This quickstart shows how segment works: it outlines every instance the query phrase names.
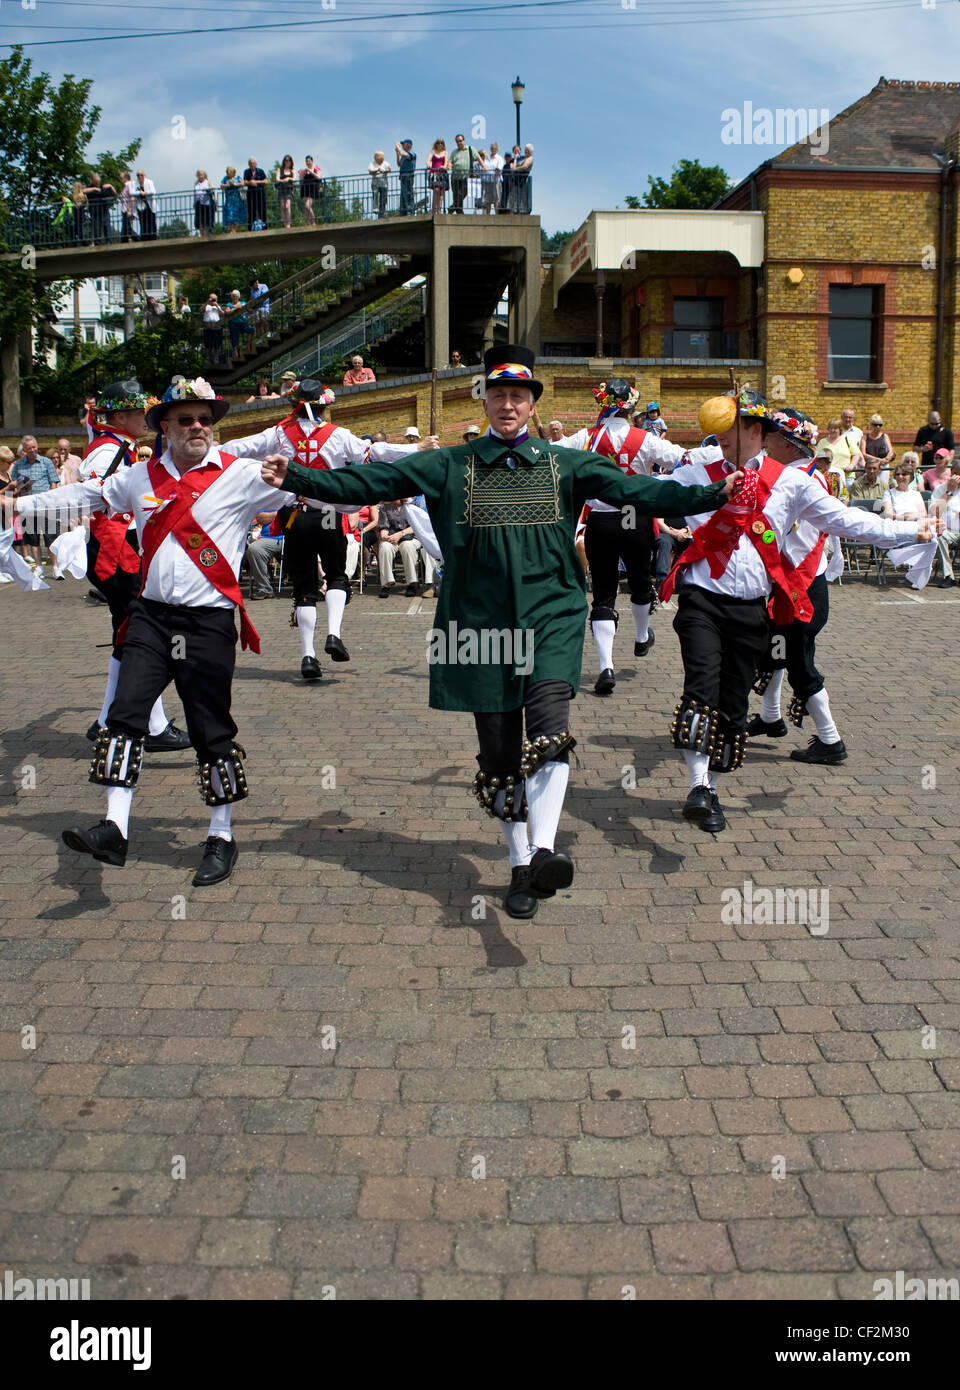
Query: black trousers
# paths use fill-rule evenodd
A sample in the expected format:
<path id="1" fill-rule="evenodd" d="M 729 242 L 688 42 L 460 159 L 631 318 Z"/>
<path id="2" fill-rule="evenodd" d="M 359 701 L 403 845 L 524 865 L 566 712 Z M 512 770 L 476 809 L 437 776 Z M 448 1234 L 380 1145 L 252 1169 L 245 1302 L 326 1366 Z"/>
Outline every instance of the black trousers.
<path id="1" fill-rule="evenodd" d="M 636 524 L 628 528 L 623 525 L 624 513 L 590 511 L 585 528 L 585 549 L 592 582 L 591 620 L 613 619 L 619 587 L 619 558 L 623 558 L 629 584 L 631 601 L 640 605 L 652 602 L 655 590 L 651 574 L 651 563 L 653 543 L 652 517 L 627 513 Z"/>
<path id="2" fill-rule="evenodd" d="M 678 609 L 672 625 L 679 638 L 684 672 L 683 695 L 719 711 L 734 732 L 746 727 L 748 699 L 756 668 L 767 648 L 769 628 L 766 599 L 739 600 L 685 584 L 679 591 Z"/>
<path id="3" fill-rule="evenodd" d="M 569 705 L 574 692 L 568 682 L 559 680 L 543 680 L 528 686 L 524 705 L 509 712 L 474 713 L 479 745 L 478 765 L 485 773 L 516 772 L 520 765 L 525 721 L 527 738 L 531 741 L 541 735 L 550 735 L 566 731 L 569 727 Z M 565 762 L 570 758 L 566 750 L 556 760 Z"/>
<path id="4" fill-rule="evenodd" d="M 294 589 L 295 606 L 315 606 L 319 595 L 318 558 L 322 564 L 328 590 L 339 589 L 349 594 L 350 585 L 345 572 L 347 547 L 340 514 L 313 508 L 297 513 L 285 534 L 284 561 Z"/>
<path id="5" fill-rule="evenodd" d="M 805 700 L 823 689 L 824 679 L 815 666 L 815 649 L 816 637 L 826 624 L 829 614 L 829 588 L 825 575 L 820 575 L 811 582 L 808 591 L 814 613 L 809 623 L 795 622 L 774 631 L 783 635 L 785 643 L 785 660 L 782 664 L 786 666 L 787 678 L 795 694 Z"/>
<path id="6" fill-rule="evenodd" d="M 87 544 L 87 580 L 107 601 L 112 621 L 114 645 L 112 656 L 119 661 L 123 651 L 116 643 L 117 633 L 140 589 L 141 579 L 139 570 L 129 574 L 119 568 L 104 581 L 96 576 L 95 569 L 100 548 L 98 540 L 91 534 Z"/>
<path id="7" fill-rule="evenodd" d="M 231 752 L 237 729 L 230 712 L 237 637 L 233 608 L 173 606 L 141 598 L 133 601 L 116 693 L 107 718 L 109 732 L 138 736 L 147 734 L 151 707 L 172 679 L 183 706 L 190 738 L 200 763 L 214 762 Z"/>

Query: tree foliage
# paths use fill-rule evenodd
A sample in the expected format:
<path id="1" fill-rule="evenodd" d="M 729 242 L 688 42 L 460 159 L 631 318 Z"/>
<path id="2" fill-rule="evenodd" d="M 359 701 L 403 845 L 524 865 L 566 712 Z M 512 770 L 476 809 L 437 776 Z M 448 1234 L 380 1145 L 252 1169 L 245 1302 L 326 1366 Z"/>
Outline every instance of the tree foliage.
<path id="1" fill-rule="evenodd" d="M 641 201 L 636 195 L 626 195 L 627 207 L 635 210 L 640 208 L 703 209 L 712 207 L 731 185 L 727 173 L 719 166 L 702 166 L 698 160 L 681 159 L 674 168 L 669 182 L 659 177 L 648 176 L 648 188 Z"/>

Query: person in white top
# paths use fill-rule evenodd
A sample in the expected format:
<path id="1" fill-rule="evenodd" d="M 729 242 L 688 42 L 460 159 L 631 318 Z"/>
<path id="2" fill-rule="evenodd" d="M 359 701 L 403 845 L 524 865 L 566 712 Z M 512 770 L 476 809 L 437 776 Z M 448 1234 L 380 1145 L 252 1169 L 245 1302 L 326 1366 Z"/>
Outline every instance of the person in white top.
<path id="1" fill-rule="evenodd" d="M 337 663 L 350 660 L 341 635 L 343 613 L 350 596 L 350 583 L 346 571 L 346 540 L 338 510 L 312 499 L 298 499 L 296 509 L 282 517 L 285 566 L 294 589 L 294 604 L 291 622 L 299 631 L 301 643 L 301 676 L 307 680 L 322 679 L 322 671 L 314 650 L 319 590 L 317 564 L 319 558 L 326 581 L 326 610 L 328 630 L 324 651 Z M 439 440 L 433 436 L 411 444 L 366 443 L 348 430 L 323 420 L 324 412 L 336 395 L 316 379 L 305 379 L 288 396 L 294 409 L 284 420 L 257 434 L 229 441 L 229 448 L 245 456 L 262 460 L 277 453 L 306 467 L 333 469 L 364 462 L 394 462 L 419 449 L 436 448 Z"/>
<path id="2" fill-rule="evenodd" d="M 951 472 L 948 480 L 933 489 L 929 512 L 942 518 L 945 529 L 938 538 L 938 547 L 942 568 L 942 576 L 939 587 L 944 588 L 951 587 L 956 583 L 949 549 L 960 540 L 960 461 L 951 463 Z"/>
<path id="3" fill-rule="evenodd" d="M 798 521 L 783 543 L 786 554 L 793 565 L 804 565 L 813 615 L 810 621 L 772 626 L 767 654 L 753 688 L 764 697 L 760 711 L 745 728 L 749 738 L 764 735 L 773 738 L 785 737 L 788 728 L 781 716 L 780 699 L 784 673 L 795 695 L 788 711 L 792 722 L 801 729 L 804 716 L 812 717 L 817 731 L 806 750 L 792 750 L 791 760 L 836 766 L 847 758 L 847 751 L 833 720 L 824 681 L 815 664 L 815 642 L 830 616 L 828 582 L 842 573 L 843 561 L 839 544 L 828 557 L 825 534 L 805 521 Z M 823 474 L 810 467 L 818 432 L 815 423 L 801 411 L 784 406 L 771 413 L 778 430 L 767 435 L 764 446 L 769 457 L 782 464 L 801 468 L 828 492 Z"/>
<path id="4" fill-rule="evenodd" d="M 685 518 L 694 537 L 660 590 L 665 601 L 678 586 L 678 610 L 673 624 L 680 641 L 685 680 L 671 729 L 674 746 L 684 751 L 691 787 L 682 815 L 713 833 L 727 826 L 713 781 L 714 773 L 732 771 L 743 763 L 749 691 L 757 665 L 764 660 L 768 639 L 768 603 L 772 592 L 774 621 L 810 621 L 814 612 L 801 576 L 794 573 L 785 541 L 796 522 L 807 522 L 818 531 L 887 547 L 913 540 L 925 542 L 935 551 L 929 522 L 893 521 L 843 506 L 801 468 L 783 466 L 764 454 L 764 442 L 777 428 L 761 396 L 744 390 L 737 399 L 727 395 L 706 401 L 698 416 L 704 433 L 716 435 L 723 459 L 707 465 L 692 463 L 673 472 L 672 481 L 691 484 L 719 481 L 732 470 L 745 469 L 745 475 L 726 505 L 713 515 L 706 513 Z"/>
<path id="5" fill-rule="evenodd" d="M 888 490 L 883 499 L 883 513 L 887 519 L 921 519 L 927 517 L 927 509 L 921 492 L 911 489 L 910 484 L 913 479 L 913 470 L 909 464 L 905 465 L 902 460 L 894 472 L 894 488 Z"/>
<path id="6" fill-rule="evenodd" d="M 241 607 L 241 642 L 259 652 L 259 640 L 245 614 L 237 580 L 250 522 L 260 512 L 295 499 L 262 482 L 260 462 L 235 457 L 213 445 L 213 425 L 230 407 L 200 378 L 179 385 L 179 398 L 151 406 L 145 417 L 149 428 L 161 430 L 167 446 L 159 460 L 140 461 L 101 480 L 91 479 L 60 490 L 60 502 L 133 514 L 142 545 L 144 577 L 140 595 L 131 608 L 116 693 L 94 751 L 90 780 L 107 787 L 107 815 L 96 827 L 63 831 L 63 841 L 72 849 L 114 866 L 124 865 L 129 847 L 129 818 L 134 789 L 139 778 L 150 708 L 172 679 L 184 706 L 204 801 L 212 808 L 208 836 L 194 886 L 205 886 L 229 877 L 238 855 L 231 828 L 231 804 L 249 794 L 243 768 L 244 751 L 235 741 L 237 729 L 230 712 L 236 641 L 235 608 Z M 25 515 L 43 507 L 44 496 L 19 502 Z"/>
<path id="7" fill-rule="evenodd" d="M 638 515 L 633 507 L 619 509 L 599 499 L 590 499 L 584 537 L 585 551 L 593 585 L 590 620 L 600 671 L 594 690 L 597 695 L 609 695 L 616 685 L 613 652 L 619 617 L 615 604 L 619 589 L 619 562 L 622 558 L 630 587 L 631 608 L 635 626 L 634 656 L 645 656 L 656 640 L 649 621 L 655 592 L 652 574 L 653 517 Z M 706 462 L 716 456 L 717 450 L 685 450 L 652 432 L 632 426 L 629 419 L 640 393 L 624 379 L 612 378 L 598 386 L 593 393 L 601 409 L 595 426 L 553 441 L 569 448 L 592 451 L 614 459 L 627 475 L 652 473 L 655 464 L 669 471 L 689 460 Z"/>

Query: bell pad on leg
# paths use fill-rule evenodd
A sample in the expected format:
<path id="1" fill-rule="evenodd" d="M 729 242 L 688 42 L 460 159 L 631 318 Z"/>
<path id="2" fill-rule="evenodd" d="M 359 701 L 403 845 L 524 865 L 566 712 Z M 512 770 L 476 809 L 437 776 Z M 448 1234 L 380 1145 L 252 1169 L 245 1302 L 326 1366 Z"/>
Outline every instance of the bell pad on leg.
<path id="1" fill-rule="evenodd" d="M 524 778 L 529 777 L 547 762 L 556 760 L 563 754 L 576 747 L 576 738 L 567 730 L 551 735 L 541 735 L 532 740 L 524 740 L 522 747 L 521 772 Z"/>
<path id="2" fill-rule="evenodd" d="M 203 801 L 209 806 L 221 806 L 246 798 L 249 794 L 243 766 L 243 759 L 246 755 L 245 751 L 240 745 L 235 745 L 226 756 L 212 763 L 197 762 L 198 776 L 198 783 Z M 212 783 L 212 772 L 217 771 L 221 787 L 221 794 L 216 793 Z M 235 790 L 230 777 L 230 769 L 233 773 L 236 785 Z"/>
<path id="3" fill-rule="evenodd" d="M 491 817 L 506 821 L 527 821 L 527 804 L 523 789 L 523 775 L 519 770 L 515 772 L 486 772 L 480 769 L 474 778 L 474 793 L 480 805 Z M 497 809 L 496 804 L 501 791 L 504 795 L 503 807 Z"/>
<path id="4" fill-rule="evenodd" d="M 770 671 L 758 671 L 751 688 L 755 693 L 762 696 L 766 691 L 773 677 L 774 673 L 771 669 Z"/>
<path id="5" fill-rule="evenodd" d="M 743 763 L 746 744 L 746 735 L 744 729 L 733 730 L 721 716 L 717 728 L 715 742 L 711 744 L 709 768 L 713 771 L 723 773 L 732 771 L 740 767 Z"/>
<path id="6" fill-rule="evenodd" d="M 802 728 L 803 719 L 808 713 L 806 702 L 806 698 L 795 694 L 791 700 L 788 709 L 788 718 L 798 729 Z"/>
<path id="7" fill-rule="evenodd" d="M 101 728 L 98 733 L 92 757 L 89 781 L 98 785 L 133 787 L 137 784 L 143 761 L 144 735 L 131 736 L 123 734 L 111 733 L 109 729 Z M 124 758 L 128 752 L 126 773 L 121 777 Z M 108 755 L 111 743 L 115 744 L 114 751 L 108 762 Z"/>
<path id="8" fill-rule="evenodd" d="M 718 711 L 705 704 L 688 697 L 683 697 L 676 707 L 670 730 L 674 747 L 702 753 L 712 754 L 716 743 L 717 729 L 720 718 Z M 699 720 L 695 735 L 692 734 L 693 721 L 699 715 Z"/>

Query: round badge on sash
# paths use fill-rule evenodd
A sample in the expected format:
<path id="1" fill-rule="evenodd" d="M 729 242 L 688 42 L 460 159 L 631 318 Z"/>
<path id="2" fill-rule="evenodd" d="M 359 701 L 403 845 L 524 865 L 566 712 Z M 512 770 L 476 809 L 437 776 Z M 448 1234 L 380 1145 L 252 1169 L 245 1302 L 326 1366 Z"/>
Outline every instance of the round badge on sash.
<path id="1" fill-rule="evenodd" d="M 772 544 L 776 539 L 774 530 L 765 530 L 762 536 L 762 541 L 766 544 Z"/>
<path id="2" fill-rule="evenodd" d="M 760 535 L 765 530 L 765 523 L 760 520 L 755 520 L 751 525 L 751 529 L 754 534 Z"/>
<path id="3" fill-rule="evenodd" d="M 203 566 L 207 567 L 211 567 L 217 563 L 219 556 L 215 548 L 211 547 L 207 547 L 200 552 L 198 559 Z"/>
<path id="4" fill-rule="evenodd" d="M 193 533 L 187 539 L 187 544 L 192 549 L 199 549 L 204 543 L 204 538 L 201 534 Z"/>

